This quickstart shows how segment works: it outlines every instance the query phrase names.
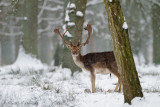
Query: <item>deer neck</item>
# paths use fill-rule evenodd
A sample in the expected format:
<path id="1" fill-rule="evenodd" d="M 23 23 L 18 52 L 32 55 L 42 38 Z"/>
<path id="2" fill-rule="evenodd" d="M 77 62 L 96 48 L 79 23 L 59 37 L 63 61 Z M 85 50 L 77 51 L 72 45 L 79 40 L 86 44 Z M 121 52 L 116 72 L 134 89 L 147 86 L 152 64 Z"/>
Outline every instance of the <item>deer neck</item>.
<path id="1" fill-rule="evenodd" d="M 75 56 L 76 55 L 72 55 L 73 60 L 77 66 L 81 68 L 82 70 L 84 68 L 84 64 L 82 62 L 82 56 L 79 52 L 79 55 Z"/>

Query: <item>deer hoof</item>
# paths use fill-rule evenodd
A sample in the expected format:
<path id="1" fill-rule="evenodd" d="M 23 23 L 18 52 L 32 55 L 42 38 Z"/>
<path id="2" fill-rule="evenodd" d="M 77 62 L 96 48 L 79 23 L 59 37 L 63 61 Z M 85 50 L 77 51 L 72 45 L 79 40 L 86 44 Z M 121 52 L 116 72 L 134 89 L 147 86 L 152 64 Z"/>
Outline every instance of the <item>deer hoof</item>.
<path id="1" fill-rule="evenodd" d="M 95 93 L 97 91 L 92 91 L 92 93 Z"/>
<path id="2" fill-rule="evenodd" d="M 92 90 L 92 93 L 95 93 L 96 91 L 97 90 Z"/>

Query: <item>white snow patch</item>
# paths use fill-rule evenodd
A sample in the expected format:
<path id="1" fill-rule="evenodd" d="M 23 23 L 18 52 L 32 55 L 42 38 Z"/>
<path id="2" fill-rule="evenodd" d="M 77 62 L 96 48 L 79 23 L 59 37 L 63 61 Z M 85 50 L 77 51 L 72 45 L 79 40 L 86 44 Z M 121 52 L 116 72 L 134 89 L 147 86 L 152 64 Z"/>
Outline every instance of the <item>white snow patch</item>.
<path id="1" fill-rule="evenodd" d="M 124 16 L 124 21 L 126 21 L 126 18 Z"/>
<path id="2" fill-rule="evenodd" d="M 43 64 L 37 59 L 31 55 L 27 55 L 21 47 L 19 54 L 16 62 L 12 65 L 5 66 L 0 68 L 0 107 L 6 106 L 7 107 L 37 107 L 35 106 L 42 107 L 69 107 L 73 106 L 78 107 L 159 107 L 160 103 L 160 65 L 157 66 L 153 65 L 136 65 L 144 96 L 143 98 L 136 97 L 131 101 L 132 105 L 125 103 L 124 105 L 124 97 L 122 92 L 120 93 L 114 92 L 108 93 L 107 90 L 114 90 L 115 87 L 118 80 L 114 75 L 110 76 L 111 75 L 106 75 L 96 74 L 96 87 L 97 93 L 85 92 L 86 89 L 91 90 L 90 73 L 86 72 L 75 72 L 71 77 L 71 70 L 66 68 L 56 67 L 52 67 L 56 69 L 52 73 L 47 69 L 46 65 Z M 33 74 L 36 70 L 40 70 L 43 69 L 44 73 L 37 73 Z M 13 72 L 17 69 L 19 73 Z M 27 74 L 22 76 L 22 73 Z M 28 74 L 27 72 L 33 72 Z"/>
<path id="3" fill-rule="evenodd" d="M 72 8 L 76 9 L 76 5 L 73 3 L 71 3 L 70 6 L 70 8 Z"/>
<path id="4" fill-rule="evenodd" d="M 13 73 L 14 72 L 19 72 L 23 74 L 27 74 L 32 72 L 30 71 L 37 71 L 37 72 L 42 70 L 43 71 L 45 69 L 47 69 L 47 66 L 41 63 L 42 62 L 33 56 L 29 54 L 26 54 L 23 48 L 21 46 L 19 50 L 19 54 L 17 58 L 17 59 L 14 64 L 5 66 L 0 68 L 0 72 L 1 70 L 0 74 L 3 74 L 11 72 Z"/>
<path id="5" fill-rule="evenodd" d="M 70 26 L 74 26 L 76 24 L 73 22 L 68 22 L 67 25 Z"/>
<path id="6" fill-rule="evenodd" d="M 125 29 L 128 29 L 128 26 L 126 22 L 124 22 L 122 27 Z"/>
<path id="7" fill-rule="evenodd" d="M 68 30 L 66 33 L 67 37 L 72 37 L 72 36 L 69 32 Z M 63 25 L 63 29 L 65 33 L 66 30 L 66 25 L 67 24 Z"/>
<path id="8" fill-rule="evenodd" d="M 76 14 L 77 16 L 82 17 L 83 15 L 84 14 L 80 11 L 77 11 Z"/>
<path id="9" fill-rule="evenodd" d="M 69 21 L 68 22 L 70 21 L 69 14 L 69 10 L 67 9 L 65 13 L 65 22 Z M 67 7 L 68 9 L 70 5 L 70 1 L 67 5 Z"/>
<path id="10" fill-rule="evenodd" d="M 28 20 L 28 18 L 26 17 L 24 17 L 24 20 Z"/>
<path id="11" fill-rule="evenodd" d="M 65 22 L 69 21 L 68 22 L 70 21 L 69 15 L 69 11 L 67 10 L 66 10 L 65 17 Z"/>

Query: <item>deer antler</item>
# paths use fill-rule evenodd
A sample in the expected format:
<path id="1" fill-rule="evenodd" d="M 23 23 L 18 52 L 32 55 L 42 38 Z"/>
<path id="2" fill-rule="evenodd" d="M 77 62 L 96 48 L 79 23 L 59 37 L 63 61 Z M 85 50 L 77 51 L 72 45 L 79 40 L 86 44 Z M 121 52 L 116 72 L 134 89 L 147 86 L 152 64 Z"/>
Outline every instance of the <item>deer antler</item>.
<path id="1" fill-rule="evenodd" d="M 87 24 L 87 27 L 83 28 L 88 31 L 88 37 L 86 41 L 80 45 L 80 47 L 84 46 L 89 43 L 89 39 L 91 35 L 92 29 L 91 25 L 89 24 Z"/>
<path id="2" fill-rule="evenodd" d="M 58 29 L 54 29 L 55 34 L 56 33 L 62 38 L 63 42 L 67 44 L 67 45 L 71 45 L 71 43 L 64 40 L 66 39 L 64 39 L 65 33 L 73 26 L 70 26 L 63 34 L 63 36 L 60 32 L 58 27 Z"/>

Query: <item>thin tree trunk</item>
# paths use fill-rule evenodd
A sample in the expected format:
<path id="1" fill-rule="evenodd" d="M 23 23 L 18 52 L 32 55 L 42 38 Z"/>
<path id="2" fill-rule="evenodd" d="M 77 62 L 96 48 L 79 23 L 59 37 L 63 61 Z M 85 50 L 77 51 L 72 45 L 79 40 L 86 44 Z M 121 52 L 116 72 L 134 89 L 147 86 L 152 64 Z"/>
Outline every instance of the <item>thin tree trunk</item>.
<path id="1" fill-rule="evenodd" d="M 2 56 L 2 53 L 1 48 L 2 50 L 1 45 L 1 34 L 0 36 L 0 65 L 1 67 L 1 62 L 2 58 L 1 60 Z"/>
<path id="2" fill-rule="evenodd" d="M 71 37 L 66 37 L 66 39 L 70 40 L 70 38 L 72 42 L 75 46 L 77 44 L 80 39 L 81 42 L 82 38 L 82 34 L 83 26 L 85 15 L 86 6 L 87 0 L 70 0 L 67 4 L 66 12 L 67 11 L 69 12 L 64 13 L 69 16 L 69 20 L 66 20 L 66 17 L 65 20 L 65 26 L 67 29 L 69 25 L 70 27 L 72 23 L 73 25 L 71 26 L 73 26 L 69 31 L 69 33 L 73 36 Z M 65 46 L 63 52 L 63 57 L 62 61 L 63 61 L 62 65 L 63 67 L 70 68 L 72 71 L 73 72 L 81 69 L 77 67 L 73 61 L 71 54 L 71 53 Z M 82 12 L 83 15 L 81 16 L 76 15 L 78 11 Z M 75 6 L 75 7 L 73 6 L 74 4 Z"/>
<path id="3" fill-rule="evenodd" d="M 36 55 L 36 57 L 38 53 L 37 44 L 37 32 L 38 26 L 37 22 L 38 18 L 37 20 L 38 12 L 38 0 L 25 0 L 24 3 L 24 13 L 23 17 L 24 15 L 23 28 L 23 34 L 24 32 L 23 39 L 23 46 L 26 52 L 26 53 L 30 53 Z"/>
<path id="4" fill-rule="evenodd" d="M 159 23 L 160 19 L 160 15 L 159 14 L 160 10 L 160 6 L 158 4 L 154 3 L 152 6 L 152 20 L 153 34 L 153 62 L 156 64 L 160 64 L 160 21 Z"/>
<path id="5" fill-rule="evenodd" d="M 63 49 L 62 45 L 58 44 L 57 43 L 56 52 L 54 56 L 54 61 L 55 61 L 54 65 L 57 66 L 61 65 L 62 63 L 61 64 L 62 60 L 62 56 L 63 52 L 62 53 Z"/>
<path id="6" fill-rule="evenodd" d="M 108 0 L 104 0 L 105 5 L 107 14 L 108 14 L 108 21 L 111 34 L 112 40 L 112 44 L 116 60 L 118 67 L 118 69 L 120 73 L 123 86 L 124 99 L 126 103 L 127 103 L 131 104 L 131 100 L 136 97 L 143 97 L 142 89 L 140 83 L 136 69 L 133 57 L 131 50 L 129 39 L 128 29 L 127 26 L 124 26 L 125 22 L 121 7 L 120 2 L 120 0 L 112 0 L 112 2 L 111 2 Z M 123 26 L 125 27 L 122 27 Z"/>

